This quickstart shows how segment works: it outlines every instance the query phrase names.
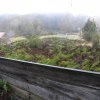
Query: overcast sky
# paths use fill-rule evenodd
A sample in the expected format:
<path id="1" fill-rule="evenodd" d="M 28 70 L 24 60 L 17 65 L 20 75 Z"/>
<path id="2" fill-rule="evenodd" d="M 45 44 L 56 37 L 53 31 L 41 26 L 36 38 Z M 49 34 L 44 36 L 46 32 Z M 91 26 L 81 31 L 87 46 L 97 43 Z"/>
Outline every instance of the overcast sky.
<path id="1" fill-rule="evenodd" d="M 100 16 L 100 0 L 72 0 L 72 4 L 71 5 L 71 0 L 0 0 L 0 14 L 23 14 L 38 13 L 47 13 L 45 14 L 52 13 L 65 13 L 70 12 L 74 14 L 74 15 L 81 14 L 85 14 L 91 16 Z"/>

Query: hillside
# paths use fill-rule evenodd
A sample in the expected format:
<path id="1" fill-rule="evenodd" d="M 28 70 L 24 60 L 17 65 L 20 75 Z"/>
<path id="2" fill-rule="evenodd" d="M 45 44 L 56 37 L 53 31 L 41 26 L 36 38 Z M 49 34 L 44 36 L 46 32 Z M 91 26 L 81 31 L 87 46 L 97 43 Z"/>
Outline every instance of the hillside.
<path id="1" fill-rule="evenodd" d="M 39 39 L 39 37 L 36 37 L 34 36 L 25 40 L 22 40 L 14 42 L 13 43 L 4 45 L 5 44 L 0 45 L 0 55 L 4 57 L 17 59 L 30 61 L 35 62 L 46 64 L 71 68 L 86 70 L 96 71 L 100 71 L 100 48 L 97 49 L 89 46 L 87 45 L 83 45 L 81 44 L 86 44 L 89 42 L 78 40 L 70 40 L 66 38 L 65 39 L 57 38 L 58 37 L 54 38 Z"/>

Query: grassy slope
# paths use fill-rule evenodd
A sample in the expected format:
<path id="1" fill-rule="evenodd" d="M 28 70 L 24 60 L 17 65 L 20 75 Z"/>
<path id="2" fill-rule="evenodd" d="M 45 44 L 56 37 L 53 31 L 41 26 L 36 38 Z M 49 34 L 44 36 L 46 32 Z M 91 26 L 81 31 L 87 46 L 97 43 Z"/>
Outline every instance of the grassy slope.
<path id="1" fill-rule="evenodd" d="M 78 40 L 71 40 L 55 38 L 43 39 L 39 39 L 36 37 L 31 37 L 30 39 L 18 41 L 11 44 L 3 46 L 1 46 L 0 51 L 1 56 L 5 56 L 6 57 L 18 59 L 31 61 L 38 62 L 46 64 L 54 65 L 59 66 L 81 69 L 85 70 L 100 71 L 100 50 L 96 50 L 96 49 L 91 47 L 91 46 L 84 45 L 84 47 L 82 44 L 86 43 L 86 42 Z M 7 46 L 11 47 L 9 48 L 7 48 Z"/>

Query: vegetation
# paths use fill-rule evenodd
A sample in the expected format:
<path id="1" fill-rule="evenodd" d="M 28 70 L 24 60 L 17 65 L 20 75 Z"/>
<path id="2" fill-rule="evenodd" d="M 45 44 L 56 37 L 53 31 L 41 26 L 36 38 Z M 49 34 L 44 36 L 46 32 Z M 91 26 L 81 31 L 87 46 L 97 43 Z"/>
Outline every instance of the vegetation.
<path id="1" fill-rule="evenodd" d="M 0 15 L 0 32 L 6 32 L 8 37 L 21 36 L 27 36 L 35 34 L 41 35 L 46 34 L 51 34 L 62 33 L 66 34 L 67 31 L 69 33 L 74 32 L 79 32 L 78 27 L 82 28 L 84 24 L 86 19 L 87 19 L 87 16 L 78 16 L 76 17 L 71 14 L 54 14 L 48 15 L 42 14 L 20 15 L 10 15 L 6 14 L 8 15 Z"/>
<path id="2" fill-rule="evenodd" d="M 83 38 L 87 40 L 88 41 L 92 41 L 92 38 L 93 40 L 95 33 L 96 35 L 97 29 L 96 25 L 94 21 L 95 20 L 92 20 L 88 19 L 88 20 L 83 28 L 82 32 L 83 30 Z"/>
<path id="3" fill-rule="evenodd" d="M 11 43 L 2 43 L 1 41 L 0 48 L 0 56 L 7 57 L 7 58 L 11 58 L 23 60 L 37 62 L 52 65 L 65 67 L 70 68 L 74 68 L 78 69 L 96 71 L 100 71 L 100 35 L 98 34 L 96 25 L 94 21 L 95 20 L 92 20 L 88 19 L 82 30 L 84 40 L 69 40 L 66 38 L 59 38 L 55 37 L 51 38 L 46 38 L 42 39 L 38 36 L 37 35 L 31 36 L 33 35 L 27 35 L 25 39 L 16 41 Z M 92 44 L 91 46 L 87 45 L 90 42 Z"/>
<path id="4" fill-rule="evenodd" d="M 100 47 L 100 36 L 97 32 L 97 28 L 95 23 L 94 20 L 91 20 L 89 18 L 82 30 L 83 32 L 83 38 L 87 41 L 89 41 L 93 43 L 93 47 L 96 48 Z"/>
<path id="5" fill-rule="evenodd" d="M 11 99 L 10 90 L 11 90 L 7 82 L 3 80 L 0 80 L 0 100 L 13 100 Z"/>
<path id="6" fill-rule="evenodd" d="M 39 37 L 33 36 L 25 40 L 21 40 L 10 44 L 1 44 L 0 47 L 0 55 L 5 57 L 18 59 L 23 60 L 37 62 L 41 63 L 46 64 L 52 65 L 65 67 L 69 68 L 73 68 L 85 70 L 98 71 L 100 71 L 100 48 L 90 47 L 92 46 L 81 45 L 86 42 L 85 41 L 77 40 L 72 40 L 57 38 L 53 38 L 39 39 Z"/>

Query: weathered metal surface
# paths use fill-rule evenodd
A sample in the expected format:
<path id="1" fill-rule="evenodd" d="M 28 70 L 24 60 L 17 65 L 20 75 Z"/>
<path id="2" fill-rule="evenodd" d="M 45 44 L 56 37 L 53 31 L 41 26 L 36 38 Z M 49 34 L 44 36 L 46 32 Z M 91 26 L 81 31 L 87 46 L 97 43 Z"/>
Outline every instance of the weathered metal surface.
<path id="1" fill-rule="evenodd" d="M 23 61 L 18 60 L 14 60 L 10 59 L 0 58 L 0 75 L 3 79 L 7 81 L 14 87 L 19 88 L 17 91 L 19 90 L 19 94 L 26 95 L 26 100 L 100 100 L 100 73 L 98 72 L 93 72 L 77 70 L 60 67 L 54 66 L 50 66 L 42 64 L 35 63 Z M 23 91 L 25 92 L 21 92 L 21 90 Z"/>

